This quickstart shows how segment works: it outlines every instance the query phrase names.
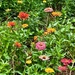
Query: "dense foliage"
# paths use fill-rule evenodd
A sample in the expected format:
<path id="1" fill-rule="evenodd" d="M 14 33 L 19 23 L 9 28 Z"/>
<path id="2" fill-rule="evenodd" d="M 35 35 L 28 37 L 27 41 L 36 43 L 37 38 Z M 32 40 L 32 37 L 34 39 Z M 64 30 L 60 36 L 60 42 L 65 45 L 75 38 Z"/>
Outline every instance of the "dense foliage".
<path id="1" fill-rule="evenodd" d="M 72 75 L 73 72 L 75 72 L 75 33 L 75 0 L 0 0 L 0 75 L 59 75 L 60 72 L 60 75 L 67 75 L 69 72 L 69 75 Z"/>

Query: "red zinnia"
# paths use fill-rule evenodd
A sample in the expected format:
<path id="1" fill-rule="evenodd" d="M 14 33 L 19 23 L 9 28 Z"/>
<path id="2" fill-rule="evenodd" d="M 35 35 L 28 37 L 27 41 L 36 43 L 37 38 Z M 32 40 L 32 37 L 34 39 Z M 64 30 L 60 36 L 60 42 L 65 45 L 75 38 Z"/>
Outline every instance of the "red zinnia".
<path id="1" fill-rule="evenodd" d="M 29 16 L 30 15 L 24 12 L 20 12 L 18 16 L 19 18 L 24 20 L 28 18 Z"/>
<path id="2" fill-rule="evenodd" d="M 21 47 L 21 44 L 19 42 L 15 42 L 15 46 L 19 48 Z"/>
<path id="3" fill-rule="evenodd" d="M 10 27 L 11 27 L 15 26 L 15 22 L 10 21 L 10 23 L 9 21 L 7 25 Z"/>
<path id="4" fill-rule="evenodd" d="M 60 66 L 59 65 L 58 70 L 62 71 L 66 71 L 67 69 L 67 67 L 65 66 Z"/>
<path id="5" fill-rule="evenodd" d="M 62 64 L 66 66 L 71 63 L 72 63 L 72 60 L 71 59 L 64 58 L 60 60 L 62 61 L 60 62 L 64 63 Z"/>

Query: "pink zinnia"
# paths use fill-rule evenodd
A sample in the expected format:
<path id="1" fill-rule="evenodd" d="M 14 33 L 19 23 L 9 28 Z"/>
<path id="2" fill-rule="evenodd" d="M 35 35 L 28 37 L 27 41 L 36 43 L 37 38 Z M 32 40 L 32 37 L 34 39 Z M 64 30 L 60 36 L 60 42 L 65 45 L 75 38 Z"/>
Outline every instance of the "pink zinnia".
<path id="1" fill-rule="evenodd" d="M 63 58 L 62 60 L 61 58 L 61 62 L 64 63 L 62 64 L 66 66 L 70 64 L 71 62 L 72 64 L 72 60 L 71 59 Z"/>
<path id="2" fill-rule="evenodd" d="M 37 42 L 36 45 L 36 49 L 40 50 L 44 50 L 46 47 L 45 42 Z"/>
<path id="3" fill-rule="evenodd" d="M 46 9 L 45 7 L 44 12 L 53 12 L 53 9 L 49 7 L 47 8 Z"/>
<path id="4" fill-rule="evenodd" d="M 66 71 L 67 69 L 67 67 L 65 66 L 60 66 L 59 65 L 58 70 L 62 71 Z"/>

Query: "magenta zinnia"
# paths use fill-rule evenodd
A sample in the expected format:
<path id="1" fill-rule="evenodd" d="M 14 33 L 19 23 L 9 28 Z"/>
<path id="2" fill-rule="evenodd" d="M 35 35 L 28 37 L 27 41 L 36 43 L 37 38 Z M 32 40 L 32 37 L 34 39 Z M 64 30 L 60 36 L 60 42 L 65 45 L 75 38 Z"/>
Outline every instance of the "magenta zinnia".
<path id="1" fill-rule="evenodd" d="M 72 64 L 72 60 L 71 59 L 63 58 L 62 60 L 61 58 L 61 62 L 64 63 L 62 64 L 66 66 L 70 64 L 71 62 Z"/>
<path id="2" fill-rule="evenodd" d="M 37 42 L 36 45 L 36 49 L 41 50 L 43 50 L 47 47 L 46 46 L 45 42 Z"/>
<path id="3" fill-rule="evenodd" d="M 67 69 L 67 67 L 65 66 L 60 66 L 59 65 L 58 70 L 62 71 L 66 71 Z"/>

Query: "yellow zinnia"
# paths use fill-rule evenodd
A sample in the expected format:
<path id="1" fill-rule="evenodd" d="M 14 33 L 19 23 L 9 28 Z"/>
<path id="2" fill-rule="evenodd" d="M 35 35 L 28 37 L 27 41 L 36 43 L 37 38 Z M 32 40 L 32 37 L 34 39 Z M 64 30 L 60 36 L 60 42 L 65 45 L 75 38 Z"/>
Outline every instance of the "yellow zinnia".
<path id="1" fill-rule="evenodd" d="M 26 64 L 31 64 L 32 62 L 30 59 L 28 60 L 26 60 Z"/>
<path id="2" fill-rule="evenodd" d="M 45 72 L 50 73 L 54 72 L 55 71 L 51 68 L 47 68 L 46 67 Z"/>
<path id="3" fill-rule="evenodd" d="M 9 9 L 4 10 L 7 12 L 11 11 L 11 9 L 7 8 Z"/>
<path id="4" fill-rule="evenodd" d="M 23 24 L 22 27 L 24 28 L 28 27 L 28 24 Z"/>
<path id="5" fill-rule="evenodd" d="M 43 3 L 46 3 L 46 0 L 43 0 Z"/>
<path id="6" fill-rule="evenodd" d="M 55 28 L 47 28 L 47 31 L 48 33 L 52 33 L 56 31 Z"/>
<path id="7" fill-rule="evenodd" d="M 45 35 L 47 35 L 49 33 L 45 31 L 44 34 Z"/>
<path id="8" fill-rule="evenodd" d="M 24 2 L 22 0 L 18 0 L 17 3 L 22 4 Z"/>

